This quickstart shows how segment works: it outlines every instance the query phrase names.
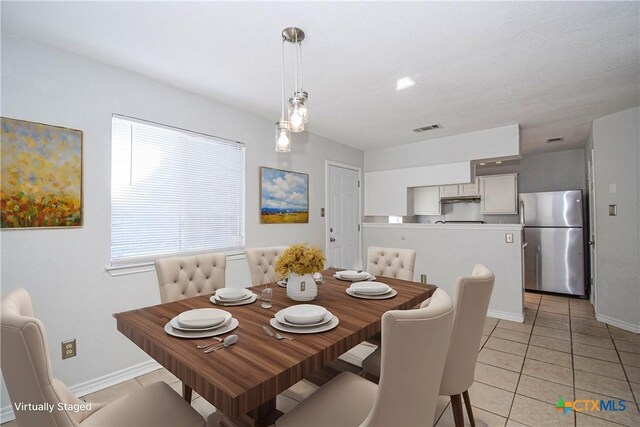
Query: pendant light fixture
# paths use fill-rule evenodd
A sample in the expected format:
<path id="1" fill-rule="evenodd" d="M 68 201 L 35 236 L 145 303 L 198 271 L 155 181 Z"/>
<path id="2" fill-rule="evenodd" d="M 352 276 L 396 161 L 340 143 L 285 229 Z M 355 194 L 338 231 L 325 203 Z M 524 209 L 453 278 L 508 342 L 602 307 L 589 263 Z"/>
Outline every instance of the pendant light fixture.
<path id="1" fill-rule="evenodd" d="M 287 27 L 282 32 L 282 108 L 280 121 L 276 122 L 276 151 L 281 152 L 287 152 L 291 151 L 291 132 L 300 132 L 304 131 L 304 126 L 308 121 L 308 93 L 302 89 L 302 51 L 301 44 L 305 37 L 305 32 L 296 27 Z M 285 42 L 295 44 L 295 49 L 294 91 L 293 95 L 289 100 L 287 109 L 287 116 L 285 116 Z"/>

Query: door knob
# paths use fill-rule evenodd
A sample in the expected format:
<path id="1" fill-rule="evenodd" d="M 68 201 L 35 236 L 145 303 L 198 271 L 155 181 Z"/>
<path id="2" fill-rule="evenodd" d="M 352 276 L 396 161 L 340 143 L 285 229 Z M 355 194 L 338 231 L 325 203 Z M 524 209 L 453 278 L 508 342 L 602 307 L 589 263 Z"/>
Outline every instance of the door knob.
<path id="1" fill-rule="evenodd" d="M 335 242 L 336 239 L 332 237 L 328 240 L 330 240 L 330 242 Z"/>

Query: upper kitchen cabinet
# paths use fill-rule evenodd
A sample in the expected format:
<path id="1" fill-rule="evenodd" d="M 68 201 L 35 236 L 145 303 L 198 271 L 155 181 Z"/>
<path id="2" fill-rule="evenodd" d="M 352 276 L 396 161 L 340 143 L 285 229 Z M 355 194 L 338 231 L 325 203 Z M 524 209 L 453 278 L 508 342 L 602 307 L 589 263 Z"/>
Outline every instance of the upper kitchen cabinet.
<path id="1" fill-rule="evenodd" d="M 481 202 L 481 212 L 484 214 L 518 214 L 517 196 L 518 192 L 517 187 L 517 174 L 503 174 L 501 175 L 485 176 L 479 177 Z"/>
<path id="2" fill-rule="evenodd" d="M 467 184 L 452 185 L 440 186 L 440 196 L 444 198 L 459 197 L 463 196 L 466 197 L 475 197 L 479 196 L 479 186 L 477 178 L 474 182 Z"/>
<path id="3" fill-rule="evenodd" d="M 414 206 L 414 215 L 441 215 L 440 192 L 441 187 L 435 186 L 428 187 L 419 187 L 413 188 Z"/>

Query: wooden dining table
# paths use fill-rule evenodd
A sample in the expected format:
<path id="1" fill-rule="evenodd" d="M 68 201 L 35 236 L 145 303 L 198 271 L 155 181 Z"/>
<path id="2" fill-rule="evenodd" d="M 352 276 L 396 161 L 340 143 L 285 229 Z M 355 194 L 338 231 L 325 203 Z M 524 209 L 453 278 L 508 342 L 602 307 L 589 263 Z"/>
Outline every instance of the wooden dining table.
<path id="1" fill-rule="evenodd" d="M 275 284 L 267 285 L 273 289 L 272 309 L 262 309 L 259 296 L 265 285 L 248 288 L 258 294 L 257 301 L 248 305 L 220 307 L 211 303 L 208 296 L 201 296 L 114 314 L 117 321 L 117 329 L 190 388 L 212 404 L 236 425 L 258 425 L 275 411 L 275 399 L 277 395 L 313 373 L 363 341 L 381 331 L 381 315 L 388 310 L 409 309 L 431 296 L 437 286 L 384 277 L 378 279 L 398 291 L 393 298 L 376 300 L 355 298 L 345 292 L 351 283 L 334 278 L 336 268 L 323 271 L 324 284 L 318 285 L 318 296 L 311 303 L 324 307 L 340 320 L 337 327 L 325 332 L 310 334 L 286 334 L 295 340 L 278 340 L 267 335 L 263 329 L 278 311 L 298 303 L 286 297 L 286 289 Z M 238 334 L 239 340 L 234 346 L 207 354 L 195 347 L 199 344 L 211 343 L 212 339 L 186 339 L 173 337 L 164 331 L 164 326 L 174 317 L 189 309 L 218 307 L 227 311 L 239 321 L 239 326 L 229 334 Z"/>

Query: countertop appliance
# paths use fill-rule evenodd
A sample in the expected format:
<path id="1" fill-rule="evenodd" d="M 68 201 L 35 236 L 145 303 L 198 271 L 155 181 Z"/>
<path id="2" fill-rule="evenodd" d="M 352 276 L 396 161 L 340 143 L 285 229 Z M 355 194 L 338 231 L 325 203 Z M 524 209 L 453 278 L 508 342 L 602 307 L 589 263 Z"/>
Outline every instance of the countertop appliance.
<path id="1" fill-rule="evenodd" d="M 524 233 L 524 241 L 527 245 L 524 256 L 525 284 L 526 289 L 582 296 L 586 296 L 585 270 L 584 223 L 583 199 L 581 189 L 571 191 L 558 191 L 520 194 L 520 217 Z"/>

